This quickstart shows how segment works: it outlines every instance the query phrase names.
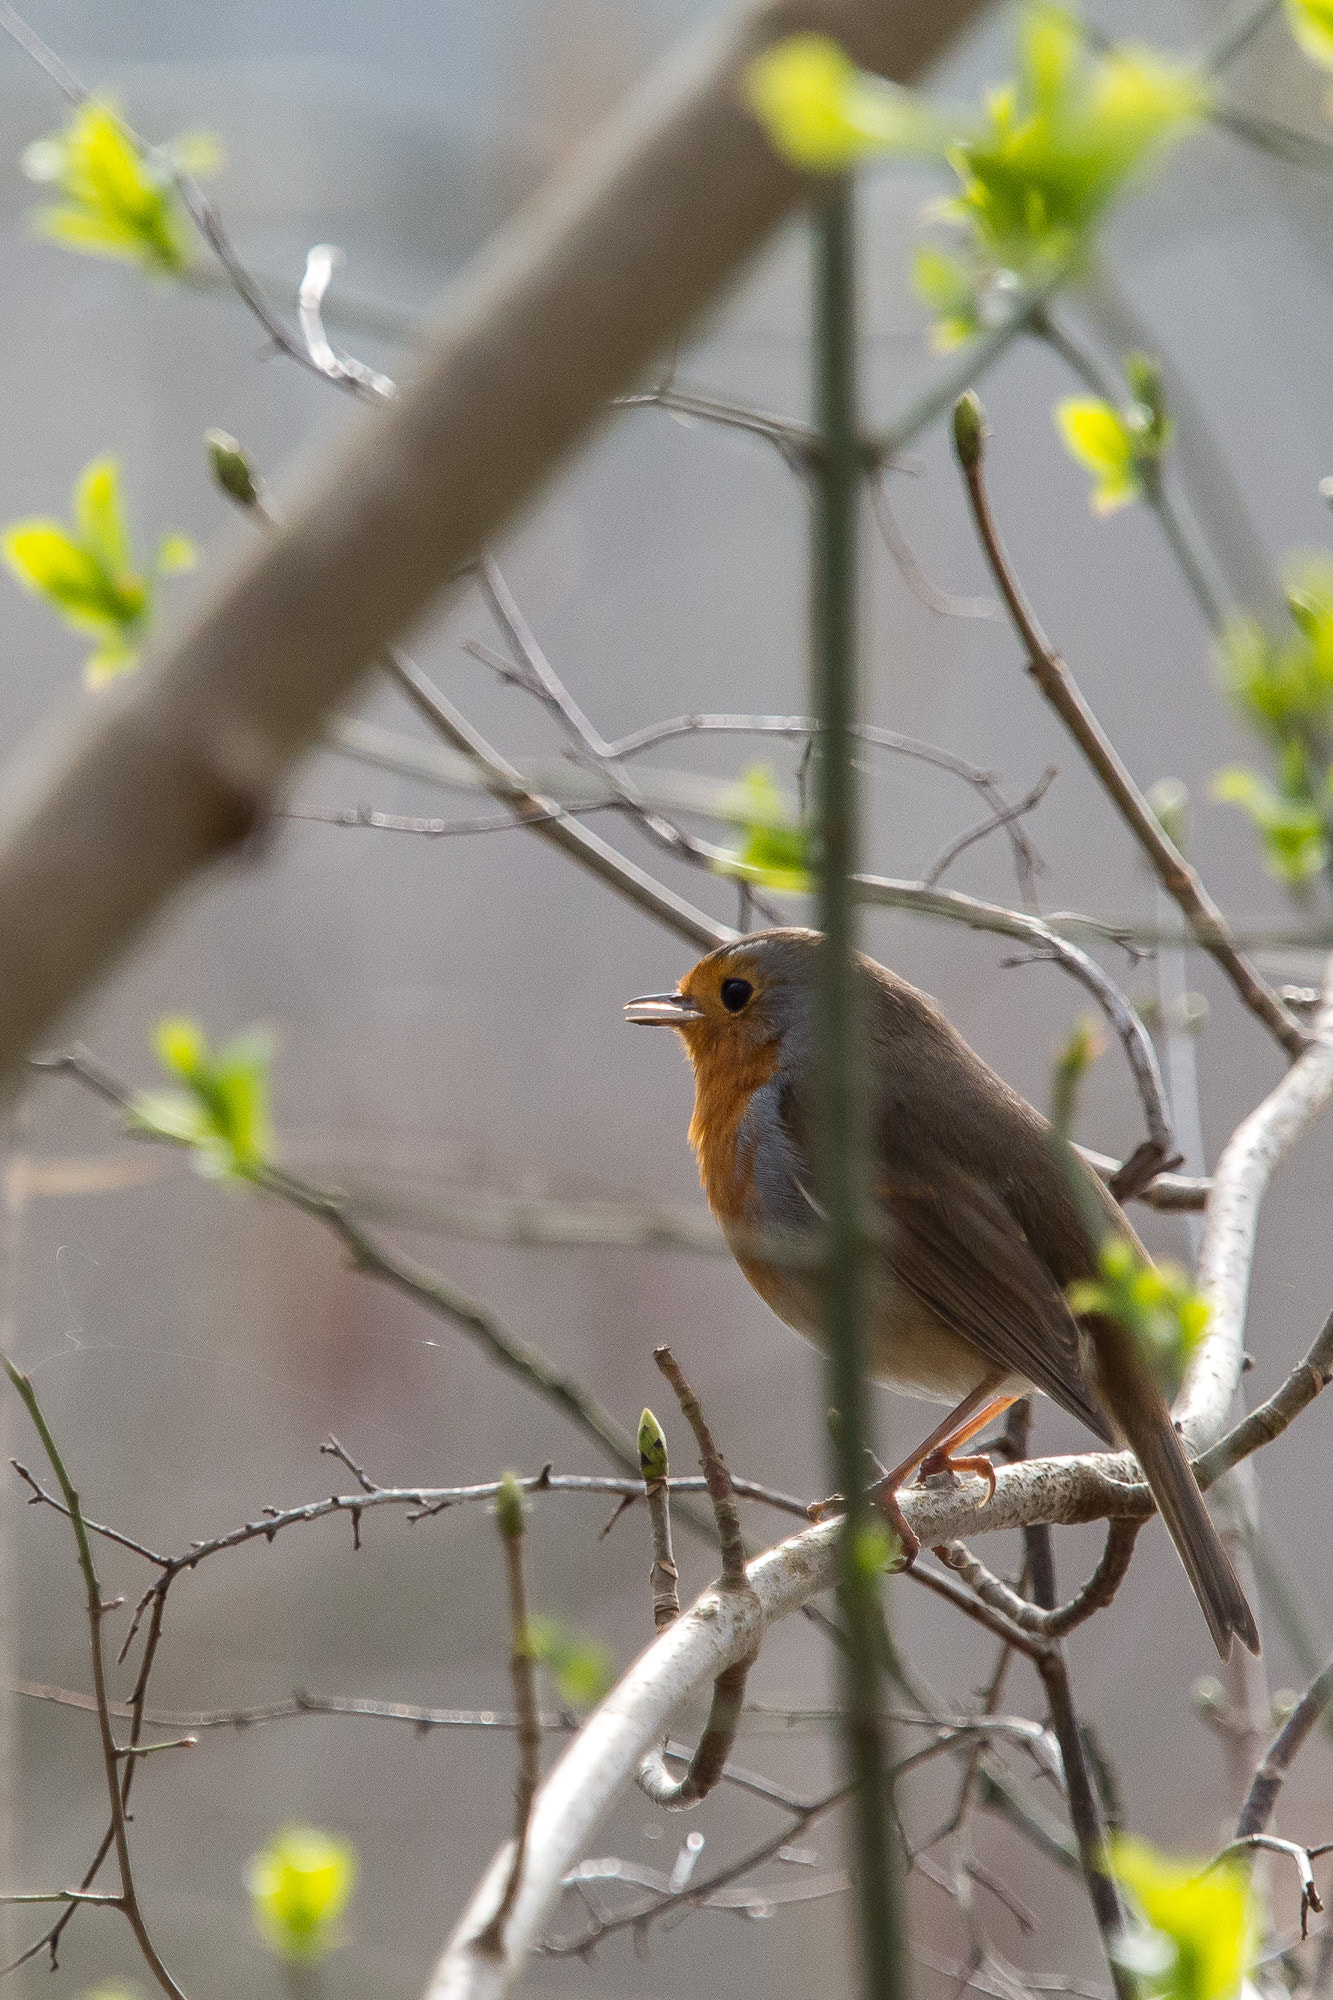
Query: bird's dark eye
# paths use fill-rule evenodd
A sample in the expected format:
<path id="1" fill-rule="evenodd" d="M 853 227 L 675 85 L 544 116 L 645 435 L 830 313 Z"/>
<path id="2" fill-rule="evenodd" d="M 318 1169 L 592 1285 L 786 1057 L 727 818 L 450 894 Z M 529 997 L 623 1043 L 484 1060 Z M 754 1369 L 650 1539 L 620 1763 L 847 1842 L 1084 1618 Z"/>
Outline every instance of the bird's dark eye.
<path id="1" fill-rule="evenodd" d="M 722 981 L 720 988 L 720 997 L 723 1005 L 729 1012 L 736 1014 L 743 1010 L 753 994 L 754 988 L 748 980 L 736 977 L 730 977 Z"/>

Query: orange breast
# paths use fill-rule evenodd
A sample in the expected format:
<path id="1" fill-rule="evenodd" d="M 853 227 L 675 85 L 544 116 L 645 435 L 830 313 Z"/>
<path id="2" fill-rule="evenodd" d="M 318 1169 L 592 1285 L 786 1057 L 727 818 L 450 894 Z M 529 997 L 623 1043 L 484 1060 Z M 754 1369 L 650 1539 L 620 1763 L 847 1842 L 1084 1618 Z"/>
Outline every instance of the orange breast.
<path id="1" fill-rule="evenodd" d="M 696 1101 L 688 1137 L 698 1159 L 701 1181 L 711 1209 L 723 1223 L 747 1220 L 753 1193 L 756 1139 L 742 1136 L 741 1129 L 753 1093 L 772 1078 L 779 1062 L 777 1041 L 757 1046 L 743 1044 L 740 1037 L 714 1037 L 690 1050 L 695 1070 Z"/>

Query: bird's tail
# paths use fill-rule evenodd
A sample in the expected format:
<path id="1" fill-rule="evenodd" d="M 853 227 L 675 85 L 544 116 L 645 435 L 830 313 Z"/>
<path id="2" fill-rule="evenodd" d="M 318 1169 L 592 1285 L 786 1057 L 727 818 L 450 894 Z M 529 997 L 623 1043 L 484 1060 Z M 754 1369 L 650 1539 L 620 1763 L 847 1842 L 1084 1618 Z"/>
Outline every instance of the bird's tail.
<path id="1" fill-rule="evenodd" d="M 1222 1659 L 1230 1657 L 1233 1633 L 1256 1656 L 1261 1649 L 1254 1616 L 1205 1506 L 1204 1500 L 1160 1392 L 1143 1367 L 1107 1369 L 1099 1352 L 1099 1386 L 1111 1412 L 1140 1465 L 1186 1571 Z"/>

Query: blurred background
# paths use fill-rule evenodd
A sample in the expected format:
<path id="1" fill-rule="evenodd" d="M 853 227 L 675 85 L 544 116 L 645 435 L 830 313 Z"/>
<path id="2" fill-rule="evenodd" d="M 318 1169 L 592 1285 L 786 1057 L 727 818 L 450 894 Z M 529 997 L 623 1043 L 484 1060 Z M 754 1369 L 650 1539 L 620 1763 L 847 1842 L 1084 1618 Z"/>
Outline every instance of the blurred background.
<path id="1" fill-rule="evenodd" d="M 182 1010 L 220 1037 L 260 1020 L 276 1031 L 275 1109 L 284 1160 L 361 1193 L 395 1239 L 586 1382 L 631 1430 L 645 1400 L 665 1416 L 678 1470 L 693 1465 L 650 1353 L 670 1339 L 735 1470 L 807 1497 L 828 1490 L 819 1365 L 718 1255 L 486 1243 L 456 1220 L 483 1196 L 630 1200 L 703 1218 L 686 1132 L 692 1087 L 675 1041 L 623 1030 L 620 1003 L 681 976 L 691 951 L 522 831 L 443 840 L 293 821 L 170 913 L 68 1027 L 121 1076 L 152 1079 L 151 1025 Z M 352 1271 L 316 1224 L 121 1138 L 104 1109 L 67 1082 L 39 1081 L 20 1112 L 15 1337 L 91 1514 L 167 1550 L 347 1484 L 317 1448 L 332 1429 L 380 1483 L 481 1481 L 504 1468 L 603 1471 L 589 1444 L 446 1325 Z M 383 368 L 406 366 L 412 318 L 640 76 L 714 9 L 698 0 L 308 1 L 42 0 L 33 22 L 78 72 L 155 138 L 203 127 L 226 148 L 217 195 L 246 257 L 288 302 L 312 241 L 341 245 L 339 338 Z M 806 499 L 763 442 L 647 409 L 615 414 L 497 553 L 554 665 L 607 736 L 686 710 L 804 709 Z M 244 307 L 222 290 L 170 288 L 30 239 L 19 153 L 64 117 L 51 83 L 7 41 L 0 44 L 1 519 L 64 511 L 77 470 L 103 451 L 121 459 L 139 538 L 185 528 L 211 564 L 248 532 L 210 485 L 200 438 L 211 424 L 236 433 L 280 491 L 352 417 L 351 401 L 263 349 Z M 355 1842 L 363 1873 L 326 1989 L 411 1996 L 510 1819 L 514 1746 L 507 1736 L 306 1718 L 206 1738 L 141 1770 L 133 1838 L 154 1935 L 191 1994 L 276 1992 L 282 1972 L 251 1930 L 243 1867 L 278 1825 L 307 1819 Z M 1218 450 L 1206 470 L 1223 515 L 1276 566 L 1288 549 L 1328 546 L 1328 328 L 1333 319 L 1328 184 L 1205 129 L 1112 222 L 1098 284 L 1068 312 L 1113 357 L 1124 331 L 1175 366 Z M 260 1704 L 297 1689 L 448 1706 L 508 1705 L 503 1577 L 491 1519 L 474 1508 L 410 1526 L 400 1515 L 317 1524 L 214 1560 L 173 1589 L 153 1701 L 183 1710 Z M 1207 801 L 1210 773 L 1249 750 L 1219 694 L 1209 635 L 1142 507 L 1096 521 L 1049 412 L 1076 385 L 1045 350 L 1020 342 L 987 378 L 994 496 L 1008 542 L 1046 625 L 1140 781 L 1180 777 L 1194 797 L 1193 844 L 1213 890 L 1241 924 L 1288 921 L 1242 816 Z M 1042 905 L 1151 922 L 1157 905 L 1125 836 L 1030 685 L 1005 623 L 939 615 L 916 594 L 865 523 L 865 716 L 1003 772 L 1012 797 L 1060 766 L 1029 831 L 1046 861 Z M 1129 1824 L 1163 1843 L 1210 1847 L 1230 1806 L 1223 1748 L 1194 1715 L 1191 1684 L 1217 1664 L 1164 1532 L 1152 1527 L 1115 1609 L 1071 1642 L 1078 1695 L 1119 1774 Z M 523 1990 L 545 1996 L 805 1995 L 848 1991 L 847 1904 L 835 1895 L 753 1920 L 702 1912 L 636 1950 L 622 1934 L 590 1964 L 535 1960 Z M 1006 968 L 1003 942 L 868 912 L 867 949 L 931 991 L 987 1059 L 1037 1103 L 1083 997 L 1050 967 Z M 795 224 L 762 257 L 679 358 L 680 380 L 798 417 L 808 412 L 807 235 Z M 103 1825 L 93 1719 L 20 1696 L 10 1701 L 15 1885 L 45 1888 L 79 1878 Z M 1333 1125 L 1324 1123 L 1282 1173 L 1263 1218 L 1248 1341 L 1263 1396 L 1310 1343 L 1333 1293 L 1328 1211 Z M 601 1502 L 551 1499 L 530 1521 L 534 1604 L 607 1643 L 623 1667 L 650 1635 L 647 1523 L 636 1510 L 603 1542 Z M 932 175 L 870 174 L 862 196 L 866 417 L 885 424 L 940 370 L 906 272 Z M 86 1632 L 67 1527 L 8 1484 L 8 1675 L 86 1689 Z M 980 1819 L 977 1852 L 1042 1919 L 1032 1939 L 997 1902 L 985 1914 L 998 1947 L 1038 1972 L 1098 1980 L 1099 1953 L 1082 1892 L 993 1819 Z M 1264 1517 L 1321 1645 L 1331 1633 L 1323 1408 L 1262 1462 Z M 867 862 L 910 878 L 979 813 L 967 788 L 913 763 L 881 757 L 866 772 Z M 465 592 L 413 639 L 418 657 L 488 735 L 514 754 L 560 747 L 536 706 L 461 651 L 468 637 L 497 643 L 482 602 Z M 5 578 L 0 727 L 7 748 L 84 696 L 79 642 Z M 988 588 L 955 472 L 938 426 L 890 483 L 899 524 L 937 587 L 974 596 Z M 1208 1157 L 1281 1072 L 1278 1052 L 1204 963 L 1188 971 L 1210 1007 L 1198 1048 Z M 990 1642 L 908 1581 L 890 1588 L 893 1629 L 924 1678 L 961 1703 L 990 1675 Z M 1322 84 L 1274 19 L 1233 71 L 1234 100 L 1319 132 Z M 91 1912 L 71 1926 L 56 1973 L 30 1965 L 15 1990 L 63 1996 L 112 1979 L 147 1987 L 126 1926 Z M 322 754 L 298 774 L 294 807 L 449 811 L 425 788 Z M 831 1699 L 828 1644 L 798 1619 L 768 1639 L 751 1690 L 774 1704 Z M 812 1796 L 832 1767 L 826 1737 L 754 1727 L 740 1747 L 746 1763 Z M 997 6 L 940 68 L 939 88 L 966 98 L 1010 69 L 1013 15 Z M 1219 9 L 1103 3 L 1100 26 L 1187 50 L 1218 31 Z M 1080 1136 L 1119 1153 L 1138 1137 L 1137 1107 L 1112 1050 L 1086 1090 Z M 599 1852 L 669 1869 L 683 1830 L 632 1794 L 599 1837 Z M 723 1790 L 693 1820 L 711 1867 L 777 1827 L 773 1812 Z M 1308 1749 L 1283 1799 L 1282 1831 L 1327 1838 L 1328 1747 Z M 959 1915 L 937 1886 L 915 1885 L 917 1938 L 945 1959 L 965 1951 Z M 1002 837 L 969 852 L 949 880 L 1000 901 L 1016 895 Z M 626 848 L 731 922 L 735 892 L 637 848 Z M 955 1767 L 942 1763 L 909 1792 L 918 1831 L 947 1811 Z M 876 1412 L 886 1459 L 912 1440 L 921 1413 L 882 1394 Z M 725 741 L 661 759 L 730 776 L 754 756 Z M 1099 1538 L 1062 1530 L 1056 1553 L 1066 1588 L 1080 1580 Z M 358 712 L 417 736 L 415 717 L 372 682 Z M 105 1587 L 135 1595 L 151 1577 L 132 1557 L 101 1552 Z M 1269 1619 L 1266 1664 L 1275 1688 L 1304 1679 Z M 1048 1405 L 1037 1414 L 1037 1449 L 1087 1443 Z M 1152 1248 L 1186 1257 L 1183 1226 L 1137 1212 Z M 680 1536 L 683 1595 L 714 1574 L 707 1550 Z M 825 1874 L 842 1862 L 836 1824 L 807 1840 Z M 1039 1715 L 1037 1684 L 1016 1664 L 1008 1699 Z M 1317 978 L 1317 959 L 1268 958 L 1274 977 Z M 11 1409 L 8 1448 L 35 1464 L 35 1442 Z M 1155 970 L 1106 960 L 1143 997 Z"/>

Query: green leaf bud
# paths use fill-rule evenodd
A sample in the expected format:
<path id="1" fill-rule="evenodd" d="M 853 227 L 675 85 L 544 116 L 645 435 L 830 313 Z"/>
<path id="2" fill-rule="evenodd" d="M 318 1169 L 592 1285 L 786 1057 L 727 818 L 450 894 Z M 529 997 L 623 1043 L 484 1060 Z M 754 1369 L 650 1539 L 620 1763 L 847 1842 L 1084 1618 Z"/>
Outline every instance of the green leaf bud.
<path id="1" fill-rule="evenodd" d="M 640 1469 L 646 1483 L 666 1479 L 668 1475 L 668 1460 L 666 1438 L 659 1421 L 651 1409 L 645 1408 L 641 1415 L 637 1439 Z"/>
<path id="2" fill-rule="evenodd" d="M 209 429 L 203 437 L 214 479 L 221 490 L 245 508 L 252 508 L 259 503 L 259 489 L 249 461 L 238 441 L 220 429 Z"/>
<path id="3" fill-rule="evenodd" d="M 500 1483 L 495 1505 L 495 1512 L 500 1535 L 507 1540 L 515 1540 L 522 1536 L 524 1523 L 524 1508 L 522 1491 L 517 1478 L 512 1472 L 506 1472 Z"/>
<path id="4" fill-rule="evenodd" d="M 955 448 L 959 463 L 965 473 L 975 470 L 982 461 L 986 431 L 984 407 L 975 392 L 967 391 L 955 405 L 953 419 Z"/>

